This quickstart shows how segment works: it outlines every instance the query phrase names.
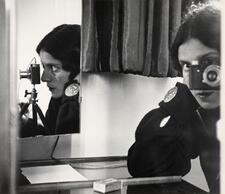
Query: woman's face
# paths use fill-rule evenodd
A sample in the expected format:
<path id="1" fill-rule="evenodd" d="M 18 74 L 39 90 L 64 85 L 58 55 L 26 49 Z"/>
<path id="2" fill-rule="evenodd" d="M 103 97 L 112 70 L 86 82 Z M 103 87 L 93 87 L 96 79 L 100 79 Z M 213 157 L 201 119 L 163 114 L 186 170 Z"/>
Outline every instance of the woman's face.
<path id="1" fill-rule="evenodd" d="M 198 62 L 203 58 L 217 58 L 219 62 L 220 58 L 219 52 L 216 49 L 208 47 L 201 43 L 198 39 L 192 38 L 180 45 L 180 46 L 178 50 L 178 57 L 179 61 L 182 66 L 183 74 L 183 81 L 189 88 L 190 86 L 189 82 L 190 70 L 189 65 L 193 64 L 193 60 Z M 191 90 L 192 93 L 202 108 L 207 109 L 212 109 L 217 108 L 220 104 L 220 91 L 218 90 Z"/>
<path id="2" fill-rule="evenodd" d="M 43 66 L 44 70 L 42 74 L 41 79 L 43 82 L 47 82 L 47 86 L 49 89 L 51 93 L 53 98 L 60 98 L 62 95 L 64 91 L 64 87 L 65 83 L 69 81 L 69 78 L 70 72 L 67 71 L 62 68 L 62 62 L 59 60 L 55 59 L 52 55 L 47 52 L 43 50 L 40 51 L 40 56 L 41 62 Z"/>

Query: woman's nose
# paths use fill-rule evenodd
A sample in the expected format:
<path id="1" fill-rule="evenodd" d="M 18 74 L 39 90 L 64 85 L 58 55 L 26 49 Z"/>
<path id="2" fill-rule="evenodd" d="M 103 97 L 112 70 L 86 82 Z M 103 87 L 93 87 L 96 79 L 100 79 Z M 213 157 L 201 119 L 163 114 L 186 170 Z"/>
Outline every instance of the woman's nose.
<path id="1" fill-rule="evenodd" d="M 47 82 L 51 81 L 51 76 L 50 72 L 49 72 L 46 70 L 44 70 L 42 74 L 41 79 L 43 82 Z"/>

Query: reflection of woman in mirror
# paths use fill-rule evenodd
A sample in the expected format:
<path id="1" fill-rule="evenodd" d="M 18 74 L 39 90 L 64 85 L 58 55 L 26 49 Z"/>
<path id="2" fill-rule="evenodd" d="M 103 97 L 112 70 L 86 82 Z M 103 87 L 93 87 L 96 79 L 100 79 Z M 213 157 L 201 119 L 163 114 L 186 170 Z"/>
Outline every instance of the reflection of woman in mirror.
<path id="1" fill-rule="evenodd" d="M 206 178 L 210 192 L 219 193 L 219 171 L 220 158 L 219 143 L 216 133 L 216 124 L 219 119 L 220 95 L 220 88 L 219 90 L 220 78 L 219 74 L 220 68 L 220 12 L 217 6 L 210 3 L 203 4 L 192 5 L 189 11 L 179 29 L 172 48 L 172 57 L 176 68 L 182 72 L 184 84 L 177 83 L 175 87 L 168 92 L 163 101 L 159 103 L 159 108 L 152 110 L 143 118 L 138 127 L 135 136 L 136 141 L 129 150 L 128 155 L 128 168 L 131 175 L 136 177 L 155 176 L 184 175 L 190 171 L 191 167 L 191 160 L 199 156 L 201 166 Z"/>
<path id="2" fill-rule="evenodd" d="M 41 126 L 34 130 L 32 130 L 31 119 L 30 119 L 25 123 L 22 124 L 20 134 L 22 137 L 38 135 L 49 135 L 70 133 L 74 133 L 79 132 L 79 104 L 78 100 L 79 90 L 79 82 L 78 78 L 80 71 L 80 25 L 74 25 L 64 24 L 55 28 L 43 38 L 37 46 L 36 50 L 40 57 L 41 62 L 44 70 L 43 71 L 41 78 L 42 81 L 47 83 L 47 87 L 48 87 L 51 93 L 51 99 L 49 103 L 48 109 L 46 113 L 45 118 L 48 129 L 48 133 L 46 132 L 47 130 Z"/>

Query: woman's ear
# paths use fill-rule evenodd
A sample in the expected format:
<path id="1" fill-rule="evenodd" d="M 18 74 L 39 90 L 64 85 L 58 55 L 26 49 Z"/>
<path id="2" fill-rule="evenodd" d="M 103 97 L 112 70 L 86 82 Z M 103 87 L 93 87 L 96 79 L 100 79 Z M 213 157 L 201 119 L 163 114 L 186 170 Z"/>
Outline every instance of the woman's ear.
<path id="1" fill-rule="evenodd" d="M 73 80 L 75 81 L 76 80 L 79 84 L 80 82 L 80 73 L 76 76 L 75 76 Z"/>

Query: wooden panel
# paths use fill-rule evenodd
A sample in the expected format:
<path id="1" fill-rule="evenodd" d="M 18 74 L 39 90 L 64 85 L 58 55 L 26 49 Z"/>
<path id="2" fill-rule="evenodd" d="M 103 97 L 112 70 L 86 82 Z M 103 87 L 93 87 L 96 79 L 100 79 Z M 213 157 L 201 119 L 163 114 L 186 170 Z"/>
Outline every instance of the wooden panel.
<path id="1" fill-rule="evenodd" d="M 15 151 L 16 143 L 15 139 L 16 129 L 16 84 L 15 80 L 16 80 L 15 74 L 16 70 L 13 66 L 16 65 L 13 63 L 14 59 L 15 53 L 12 53 L 11 47 L 15 42 L 10 41 L 14 39 L 12 30 L 11 25 L 14 25 L 12 18 L 13 14 L 11 16 L 13 9 L 14 4 L 13 0 L 0 0 L 0 44 L 0 67 L 1 71 L 0 92 L 0 155 L 0 172 L 1 176 L 0 181 L 0 193 L 15 193 L 15 183 L 16 161 L 16 149 Z"/>

